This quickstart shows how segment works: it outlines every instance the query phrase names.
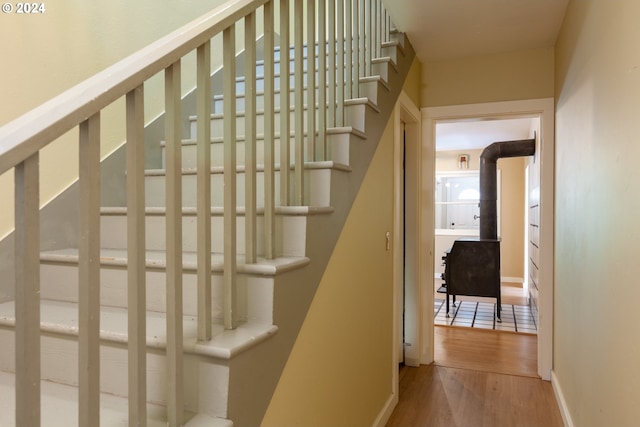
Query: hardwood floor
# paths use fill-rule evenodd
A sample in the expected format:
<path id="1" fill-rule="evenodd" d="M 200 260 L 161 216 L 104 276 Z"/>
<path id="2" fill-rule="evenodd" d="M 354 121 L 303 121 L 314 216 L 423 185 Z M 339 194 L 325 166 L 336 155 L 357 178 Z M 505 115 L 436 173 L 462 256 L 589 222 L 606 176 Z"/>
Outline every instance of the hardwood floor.
<path id="1" fill-rule="evenodd" d="M 537 336 L 496 331 L 458 327 L 434 326 L 434 359 L 436 365 L 456 368 L 469 369 L 479 371 L 533 377 L 537 377 Z"/>
<path id="2" fill-rule="evenodd" d="M 563 423 L 550 383 L 536 378 L 536 336 L 449 327 L 435 327 L 435 364 L 417 368 L 403 367 L 400 372 L 399 402 L 386 427 L 530 427 L 561 427 Z"/>

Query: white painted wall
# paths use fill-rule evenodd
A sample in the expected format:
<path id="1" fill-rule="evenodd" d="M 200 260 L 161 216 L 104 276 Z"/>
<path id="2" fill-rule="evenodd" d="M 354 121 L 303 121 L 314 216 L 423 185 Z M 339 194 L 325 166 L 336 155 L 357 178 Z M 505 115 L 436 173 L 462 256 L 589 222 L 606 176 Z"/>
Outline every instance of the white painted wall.
<path id="1" fill-rule="evenodd" d="M 636 426 L 640 417 L 640 341 L 638 337 L 640 288 L 638 284 L 640 265 L 638 261 L 640 234 L 637 222 L 640 211 L 638 117 L 640 110 L 640 58 L 638 54 L 640 39 L 640 2 L 633 0 L 610 1 L 571 1 L 556 48 L 556 139 L 557 145 L 556 176 L 556 232 L 555 241 L 556 277 L 554 337 L 554 369 L 556 388 L 561 391 L 571 426 Z"/>

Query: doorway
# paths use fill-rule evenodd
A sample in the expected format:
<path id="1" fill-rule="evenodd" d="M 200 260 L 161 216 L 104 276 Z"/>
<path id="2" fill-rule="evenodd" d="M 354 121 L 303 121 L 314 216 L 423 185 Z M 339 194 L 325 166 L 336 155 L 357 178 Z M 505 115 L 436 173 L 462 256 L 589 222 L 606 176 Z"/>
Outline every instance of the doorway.
<path id="1" fill-rule="evenodd" d="M 420 218 L 422 233 L 421 245 L 430 248 L 433 253 L 435 238 L 433 216 L 434 206 L 433 190 L 435 186 L 435 130 L 437 124 L 462 120 L 484 120 L 514 118 L 537 118 L 540 122 L 540 133 L 537 138 L 535 161 L 530 179 L 538 187 L 530 191 L 540 199 L 536 204 L 536 215 L 539 215 L 539 239 L 537 280 L 539 285 L 538 294 L 539 323 L 538 328 L 538 374 L 542 379 L 550 380 L 552 367 L 553 299 L 553 210 L 554 196 L 553 189 L 554 167 L 554 99 L 545 99 L 427 108 L 422 109 L 423 138 L 420 168 L 422 177 L 420 192 L 431 197 L 423 197 L 421 203 L 423 213 Z M 423 347 L 421 362 L 425 364 L 433 362 L 434 355 L 433 292 L 424 292 L 424 302 L 420 308 L 424 322 L 422 341 Z M 432 272 L 429 289 L 433 287 Z"/>

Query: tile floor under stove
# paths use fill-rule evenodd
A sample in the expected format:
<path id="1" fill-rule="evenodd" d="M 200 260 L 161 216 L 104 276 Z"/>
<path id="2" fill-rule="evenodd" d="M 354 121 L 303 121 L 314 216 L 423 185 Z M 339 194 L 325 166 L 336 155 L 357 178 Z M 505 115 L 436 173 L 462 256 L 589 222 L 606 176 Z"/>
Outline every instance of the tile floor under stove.
<path id="1" fill-rule="evenodd" d="M 446 318 L 446 299 L 438 298 L 434 300 L 434 325 L 441 325 L 467 327 L 498 330 L 522 333 L 537 334 L 537 327 L 529 306 L 525 305 L 502 304 L 501 317 L 502 322 L 498 322 L 495 316 L 495 302 L 483 302 L 462 300 L 456 300 L 456 307 L 450 306 L 450 316 Z"/>

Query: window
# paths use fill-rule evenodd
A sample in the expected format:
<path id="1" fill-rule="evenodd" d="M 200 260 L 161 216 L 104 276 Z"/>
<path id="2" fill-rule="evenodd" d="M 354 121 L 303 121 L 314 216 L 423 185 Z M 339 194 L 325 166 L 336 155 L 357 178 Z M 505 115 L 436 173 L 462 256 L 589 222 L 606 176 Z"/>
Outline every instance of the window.
<path id="1" fill-rule="evenodd" d="M 480 198 L 479 185 L 479 176 L 478 171 L 465 171 L 463 172 L 445 172 L 436 174 L 435 204 L 436 208 L 435 217 L 436 229 L 479 230 L 479 202 Z"/>

